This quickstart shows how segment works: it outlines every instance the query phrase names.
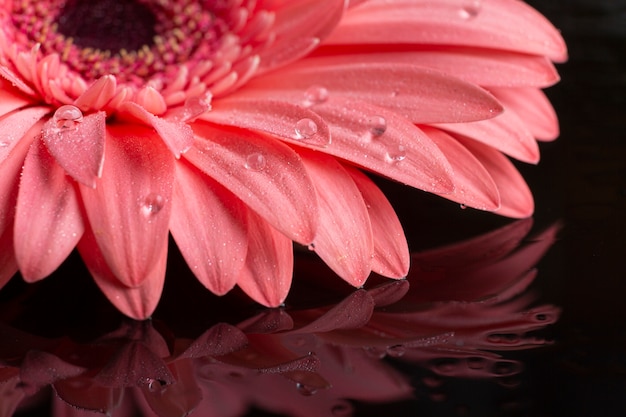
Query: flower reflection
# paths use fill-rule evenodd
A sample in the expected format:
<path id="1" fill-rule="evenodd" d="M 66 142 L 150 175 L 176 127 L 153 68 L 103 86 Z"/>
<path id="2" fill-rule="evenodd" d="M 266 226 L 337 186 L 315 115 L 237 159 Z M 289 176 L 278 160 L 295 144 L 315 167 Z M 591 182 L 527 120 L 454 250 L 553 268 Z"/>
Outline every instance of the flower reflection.
<path id="1" fill-rule="evenodd" d="M 384 403 L 413 397 L 415 388 L 407 375 L 382 358 L 423 367 L 430 374 L 423 383 L 435 385 L 438 377 L 506 380 L 523 370 L 520 362 L 506 357 L 505 351 L 526 349 L 546 345 L 540 331 L 557 320 L 560 311 L 554 305 L 533 305 L 534 298 L 528 287 L 536 277 L 534 267 L 555 240 L 556 225 L 528 240 L 531 221 L 525 219 L 469 241 L 413 255 L 414 271 L 411 280 L 395 281 L 353 291 L 336 303 L 300 308 L 268 309 L 233 324 L 216 323 L 197 336 L 165 324 L 166 318 L 143 322 L 125 321 L 115 329 L 87 341 L 74 337 L 43 337 L 21 329 L 19 308 L 4 308 L 0 338 L 11 343 L 0 345 L 1 416 L 8 416 L 35 403 L 49 385 L 54 389 L 53 406 L 56 416 L 82 416 L 86 409 L 117 416 L 179 416 L 193 413 L 200 416 L 242 416 L 252 407 L 286 415 L 301 416 L 351 416 L 353 401 Z M 307 273 L 321 279 L 310 265 L 305 265 Z"/>

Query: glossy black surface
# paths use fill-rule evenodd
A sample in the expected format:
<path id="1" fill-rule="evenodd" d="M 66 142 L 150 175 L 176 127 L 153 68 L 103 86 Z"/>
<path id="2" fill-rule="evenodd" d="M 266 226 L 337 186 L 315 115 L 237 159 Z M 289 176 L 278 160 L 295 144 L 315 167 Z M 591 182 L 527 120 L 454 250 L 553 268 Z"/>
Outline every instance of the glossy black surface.
<path id="1" fill-rule="evenodd" d="M 618 417 L 626 414 L 626 218 L 626 0 L 534 0 L 529 2 L 561 29 L 570 49 L 570 62 L 559 66 L 562 82 L 548 91 L 561 120 L 561 136 L 556 142 L 542 144 L 542 162 L 537 166 L 519 166 L 536 196 L 536 213 L 530 234 L 523 244 L 531 244 L 539 233 L 559 223 L 558 239 L 536 263 L 537 275 L 527 291 L 531 307 L 546 305 L 557 306 L 561 312 L 558 321 L 540 332 L 554 342 L 539 349 L 504 351 L 503 358 L 523 364 L 514 379 L 450 377 L 442 376 L 432 369 L 443 363 L 388 357 L 382 363 L 408 378 L 414 398 L 369 404 L 362 398 L 351 403 L 356 416 L 525 416 Z M 123 321 L 89 281 L 75 278 L 81 261 L 74 259 L 49 282 L 29 288 L 14 282 L 0 294 L 3 319 L 18 328 L 50 339 L 68 334 L 77 343 L 89 343 L 117 329 Z M 461 209 L 457 205 L 382 181 L 380 182 L 404 222 L 412 250 L 420 251 L 488 233 L 512 222 L 492 215 Z M 180 278 L 185 284 L 174 288 L 168 279 L 165 296 L 155 316 L 163 334 L 170 332 L 179 338 L 195 339 L 216 322 L 240 323 L 260 311 L 234 295 L 221 299 L 207 295 L 191 278 Z M 350 289 L 332 281 L 320 288 L 310 284 L 321 265 L 310 266 L 307 255 L 298 260 L 301 281 L 287 303 L 287 311 L 297 316 L 302 309 L 333 305 L 351 293 Z M 282 415 L 257 405 L 249 411 L 248 416 Z M 45 398 L 42 406 L 18 415 L 48 415 Z M 18 300 L 29 313 L 11 313 L 10 302 Z M 182 260 L 172 258 L 172 269 L 186 270 Z M 72 294 L 58 289 L 70 283 L 62 279 L 71 280 Z M 421 293 L 413 285 L 414 298 Z M 321 401 L 315 394 L 309 400 Z"/>

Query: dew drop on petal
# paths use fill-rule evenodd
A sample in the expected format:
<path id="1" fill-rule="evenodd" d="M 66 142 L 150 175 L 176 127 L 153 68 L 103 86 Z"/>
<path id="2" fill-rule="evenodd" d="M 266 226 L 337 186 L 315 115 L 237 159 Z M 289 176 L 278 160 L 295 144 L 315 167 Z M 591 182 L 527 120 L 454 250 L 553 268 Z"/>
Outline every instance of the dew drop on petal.
<path id="1" fill-rule="evenodd" d="M 384 134 L 387 128 L 387 123 L 385 118 L 379 115 L 371 116 L 367 121 L 368 128 L 370 133 L 373 137 L 378 137 Z"/>
<path id="2" fill-rule="evenodd" d="M 165 204 L 165 199 L 162 195 L 155 193 L 151 193 L 146 196 L 142 202 L 141 207 L 142 214 L 146 217 L 150 217 L 159 213 Z"/>
<path id="3" fill-rule="evenodd" d="M 480 14 L 482 7 L 482 0 L 463 0 L 463 4 L 459 10 L 459 14 L 462 19 L 469 20 L 476 18 Z"/>
<path id="4" fill-rule="evenodd" d="M 309 386 L 305 384 L 299 383 L 297 383 L 296 386 L 297 391 L 302 395 L 307 396 L 311 396 L 317 393 L 317 388 Z"/>
<path id="5" fill-rule="evenodd" d="M 396 163 L 402 161 L 406 158 L 406 150 L 405 146 L 401 145 L 397 145 L 392 149 L 388 150 L 386 155 L 388 163 Z"/>
<path id="6" fill-rule="evenodd" d="M 306 90 L 304 94 L 304 106 L 309 107 L 321 104 L 327 101 L 329 96 L 329 92 L 325 87 L 317 85 L 313 85 Z"/>
<path id="7" fill-rule="evenodd" d="M 260 171 L 264 169 L 266 165 L 266 159 L 264 155 L 260 153 L 252 153 L 246 157 L 245 168 L 252 171 Z"/>
<path id="8" fill-rule="evenodd" d="M 75 129 L 79 123 L 83 121 L 83 114 L 79 108 L 75 106 L 71 105 L 63 105 L 56 110 L 52 118 L 53 124 L 60 132 L 64 130 Z"/>
<path id="9" fill-rule="evenodd" d="M 467 209 L 467 205 L 463 204 L 460 204 L 460 208 L 464 210 Z"/>
<path id="10" fill-rule="evenodd" d="M 10 142 L 6 141 L 0 141 L 0 148 L 4 148 L 9 146 L 10 144 Z"/>
<path id="11" fill-rule="evenodd" d="M 316 123 L 311 119 L 307 118 L 303 118 L 296 122 L 295 131 L 297 139 L 306 139 L 310 138 L 315 135 L 318 131 L 318 127 Z"/>
<path id="12" fill-rule="evenodd" d="M 198 97 L 191 97 L 185 100 L 183 107 L 183 113 L 181 119 L 186 122 L 192 121 L 204 113 L 211 109 L 211 101 L 210 96 L 200 96 Z"/>
<path id="13" fill-rule="evenodd" d="M 388 356 L 395 357 L 400 357 L 404 355 L 406 351 L 405 347 L 401 345 L 395 345 L 388 347 L 386 351 Z"/>

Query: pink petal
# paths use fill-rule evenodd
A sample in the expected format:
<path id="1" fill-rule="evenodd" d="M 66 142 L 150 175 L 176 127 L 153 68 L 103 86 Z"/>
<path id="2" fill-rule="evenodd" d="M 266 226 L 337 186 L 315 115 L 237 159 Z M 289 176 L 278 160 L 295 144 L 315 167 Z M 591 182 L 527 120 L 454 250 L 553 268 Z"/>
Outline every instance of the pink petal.
<path id="1" fill-rule="evenodd" d="M 20 140 L 29 133 L 29 130 L 34 130 L 28 134 L 32 137 L 36 134 L 35 131 L 41 129 L 42 123 L 36 123 L 51 110 L 45 107 L 29 107 L 15 112 L 6 116 L 0 120 L 0 163 L 2 163 L 9 155 L 12 150 Z M 0 104 L 2 99 L 1 94 L 2 90 L 0 90 Z M 33 129 L 36 124 L 39 129 Z"/>
<path id="2" fill-rule="evenodd" d="M 95 187 L 97 180 L 101 174 L 105 151 L 106 117 L 105 112 L 97 112 L 84 117 L 82 121 L 76 123 L 74 127 L 64 128 L 58 127 L 54 117 L 49 120 L 43 128 L 43 140 L 50 152 L 69 175 L 79 182 L 90 187 Z"/>
<path id="3" fill-rule="evenodd" d="M 329 123 L 333 140 L 332 145 L 326 148 L 324 152 L 352 162 L 382 175 L 423 190 L 441 193 L 451 192 L 454 186 L 450 176 L 451 168 L 448 160 L 434 142 L 416 126 L 394 112 L 360 101 L 333 99 L 321 105 L 315 107 L 315 111 Z"/>
<path id="4" fill-rule="evenodd" d="M 290 103 L 270 100 L 228 99 L 223 99 L 215 102 L 211 111 L 202 116 L 202 119 L 219 124 L 266 132 L 292 143 L 303 143 L 310 146 L 327 147 L 331 142 L 330 131 L 325 121 L 312 111 Z M 315 132 L 309 136 L 302 134 L 298 127 L 305 122 L 312 123 Z"/>
<path id="5" fill-rule="evenodd" d="M 182 153 L 186 152 L 192 145 L 194 140 L 193 132 L 187 123 L 171 121 L 155 116 L 143 107 L 132 102 L 126 102 L 120 107 L 120 111 L 127 111 L 135 117 L 148 125 L 152 126 L 157 132 L 173 154 L 178 159 Z"/>
<path id="6" fill-rule="evenodd" d="M 461 136 L 470 138 L 490 146 L 510 156 L 523 162 L 532 163 L 537 163 L 540 158 L 538 144 L 524 122 L 513 112 L 509 111 L 501 114 L 497 117 L 493 119 L 470 123 L 458 123 L 454 124 L 448 123 L 434 125 L 441 129 Z"/>
<path id="7" fill-rule="evenodd" d="M 530 54 L 545 55 L 556 61 L 564 61 L 567 57 L 566 46 L 560 34 L 545 17 L 523 2 L 515 0 L 482 0 L 478 5 L 458 0 L 378 0 L 368 2 L 346 14 L 341 24 L 325 43 L 332 44 L 408 44 L 480 46 L 486 48 L 500 49 Z"/>
<path id="8" fill-rule="evenodd" d="M 0 65 L 0 75 L 3 79 L 8 81 L 14 88 L 19 90 L 27 95 L 34 97 L 37 95 L 34 90 L 30 87 L 18 76 L 12 71 L 4 65 Z M 6 88 L 2 88 L 3 90 Z"/>
<path id="9" fill-rule="evenodd" d="M 261 70 L 270 69 L 298 59 L 305 55 L 318 44 L 321 38 L 325 38 L 336 26 L 342 18 L 345 0 L 327 0 L 321 8 L 318 0 L 298 0 L 286 1 L 264 0 L 262 9 L 271 10 L 275 13 L 275 20 L 272 27 L 273 36 L 277 39 L 268 48 L 261 53 Z"/>
<path id="10" fill-rule="evenodd" d="M 492 211 L 497 210 L 500 206 L 500 198 L 498 188 L 489 173 L 476 157 L 454 138 L 442 131 L 425 125 L 423 130 L 442 150 L 452 165 L 452 175 L 455 187 L 452 193 L 439 194 L 443 197 L 469 207 Z"/>
<path id="11" fill-rule="evenodd" d="M 307 91 L 316 86 L 325 87 L 329 96 L 363 100 L 392 110 L 416 123 L 466 122 L 487 119 L 495 116 L 502 111 L 502 107 L 489 93 L 477 86 L 431 69 L 417 67 L 413 64 L 387 63 L 366 63 L 352 62 L 321 66 L 304 60 L 281 71 L 277 71 L 254 79 L 235 95 L 239 97 L 274 100 L 278 97 L 283 100 L 303 105 L 307 103 Z"/>
<path id="12" fill-rule="evenodd" d="M 20 378 L 29 390 L 37 390 L 45 386 L 53 383 L 58 380 L 62 380 L 79 375 L 88 370 L 84 368 L 69 363 L 50 353 L 37 350 L 30 350 L 25 356 L 20 368 Z"/>
<path id="13" fill-rule="evenodd" d="M 367 176 L 355 169 L 346 169 L 360 191 L 367 208 L 372 229 L 374 249 L 374 257 L 372 261 L 372 271 L 381 275 L 393 278 L 404 278 L 409 271 L 410 257 L 406 238 L 399 220 L 392 206 L 381 191 Z"/>
<path id="14" fill-rule="evenodd" d="M 372 230 L 366 205 L 360 192 L 353 180 L 343 167 L 333 158 L 326 155 L 303 150 L 301 154 L 306 168 L 315 181 L 320 210 L 320 221 L 318 231 L 313 242 L 314 250 L 324 261 L 329 267 L 350 284 L 358 287 L 362 285 L 370 274 L 374 249 Z"/>
<path id="15" fill-rule="evenodd" d="M 394 51 L 372 50 L 373 46 L 369 46 L 363 50 L 355 49 L 347 50 L 341 47 L 331 47 L 327 46 L 317 55 L 307 58 L 301 62 L 311 66 L 331 66 L 348 65 L 356 63 L 367 64 L 391 64 L 412 65 L 436 70 L 450 75 L 470 83 L 482 86 L 515 87 L 529 86 L 538 87 L 546 87 L 554 84 L 559 80 L 559 76 L 553 64 L 547 58 L 504 51 L 488 50 L 468 48 L 455 48 Z"/>
<path id="16" fill-rule="evenodd" d="M 272 139 L 268 139 L 250 131 L 218 128 L 199 122 L 193 125 L 196 135 L 196 143 L 184 156 L 197 167 L 223 185 L 276 228 L 292 239 L 303 244 L 309 244 L 313 239 L 317 225 L 318 210 L 313 185 L 297 154 L 286 145 Z"/>
<path id="17" fill-rule="evenodd" d="M 69 255 L 79 240 L 84 230 L 83 222 L 75 189 L 63 170 L 54 160 L 41 141 L 36 141 L 31 147 L 24 164 L 17 201 L 15 220 L 15 253 L 23 277 L 26 281 L 31 282 L 44 278 L 53 272 Z"/>
<path id="18" fill-rule="evenodd" d="M 490 89 L 509 111 L 514 111 L 526 125 L 532 134 L 537 140 L 550 141 L 556 139 L 559 135 L 559 125 L 557 116 L 551 104 L 545 95 L 541 90 L 533 88 L 517 88 L 513 89 L 497 88 Z"/>
<path id="19" fill-rule="evenodd" d="M 10 87 L 10 83 L 7 82 L 0 78 L 0 116 L 4 116 L 5 114 L 9 113 L 14 110 L 24 107 L 32 103 L 32 100 L 18 93 Z"/>
<path id="20" fill-rule="evenodd" d="M 54 385 L 54 390 L 56 395 L 53 396 L 53 415 L 56 417 L 93 417 L 95 411 L 102 413 L 113 414 L 113 410 L 121 417 L 125 415 L 121 412 L 125 406 L 120 407 L 124 393 L 124 389 L 104 387 L 93 381 L 93 376 L 87 375 L 57 381 Z"/>
<path id="21" fill-rule="evenodd" d="M 500 196 L 501 207 L 495 212 L 501 215 L 514 218 L 525 218 L 531 216 L 534 210 L 534 203 L 532 194 L 523 178 L 509 159 L 496 150 L 488 146 L 478 142 L 462 138 L 458 138 L 459 142 L 465 146 L 479 161 L 487 170 L 498 188 Z"/>
<path id="22" fill-rule="evenodd" d="M 81 109 L 83 111 L 94 110 L 98 111 L 103 109 L 105 105 L 111 101 L 115 94 L 117 85 L 116 78 L 112 75 L 107 75 L 100 78 L 96 81 L 83 93 L 75 100 L 74 105 Z"/>
<path id="23" fill-rule="evenodd" d="M 276 307 L 282 304 L 288 293 L 291 284 L 293 268 L 293 253 L 291 240 L 268 224 L 265 220 L 249 210 L 248 215 L 248 250 L 245 267 L 242 271 L 237 284 L 247 295 L 257 302 L 268 307 Z"/>
<path id="24" fill-rule="evenodd" d="M 221 295 L 229 291 L 236 283 L 239 273 L 244 265 L 247 251 L 246 210 L 242 202 L 216 182 L 182 160 L 177 166 L 176 183 L 174 190 L 170 223 L 170 231 L 186 261 L 199 281 L 214 293 Z"/>
<path id="25" fill-rule="evenodd" d="M 165 275 L 167 256 L 167 240 L 162 244 L 161 253 L 154 263 L 152 269 L 141 285 L 134 287 L 129 287 L 121 283 L 109 267 L 99 247 L 92 230 L 88 227 L 77 247 L 89 271 L 99 288 L 114 306 L 121 312 L 127 316 L 137 320 L 143 320 L 149 317 L 155 310 L 162 293 Z"/>
<path id="26" fill-rule="evenodd" d="M 375 304 L 371 295 L 366 290 L 357 290 L 341 301 L 333 306 L 327 312 L 315 311 L 322 314 L 320 317 L 305 325 L 293 331 L 293 333 L 300 334 L 322 333 L 345 329 L 356 329 L 365 326 L 371 318 L 374 311 Z"/>
<path id="27" fill-rule="evenodd" d="M 115 276 L 125 285 L 132 287 L 138 286 L 154 273 L 155 266 L 162 256 L 167 244 L 170 213 L 172 188 L 174 177 L 174 158 L 151 129 L 136 125 L 121 125 L 113 124 L 107 128 L 107 141 L 104 170 L 95 190 L 80 184 L 80 189 L 88 218 L 106 262 Z"/>
<path id="28" fill-rule="evenodd" d="M 12 230 L 13 223 L 21 173 L 23 164 L 32 142 L 32 137 L 26 137 L 15 145 L 8 158 L 0 163 L 0 235 L 2 235 L 8 230 Z"/>

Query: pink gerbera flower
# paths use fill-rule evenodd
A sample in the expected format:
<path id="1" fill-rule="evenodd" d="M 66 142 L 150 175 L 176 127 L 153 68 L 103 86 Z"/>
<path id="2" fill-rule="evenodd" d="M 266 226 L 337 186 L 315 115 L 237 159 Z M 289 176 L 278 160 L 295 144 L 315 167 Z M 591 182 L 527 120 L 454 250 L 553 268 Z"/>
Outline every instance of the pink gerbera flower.
<path id="1" fill-rule="evenodd" d="M 466 205 L 512 217 L 530 216 L 533 210 L 532 194 L 505 155 L 534 164 L 539 159 L 536 139 L 549 140 L 558 136 L 557 121 L 541 89 L 559 80 L 551 61 L 565 60 L 566 50 L 559 33 L 538 13 L 518 0 L 371 0 L 215 0 L 0 0 L 0 286 L 19 270 L 28 283 L 47 277 L 76 246 L 102 292 L 126 315 L 141 319 L 152 314 L 163 288 L 170 231 L 195 276 L 211 291 L 222 295 L 237 285 L 255 300 L 270 307 L 282 303 L 290 287 L 293 261 L 292 242 L 311 247 L 344 280 L 359 287 L 372 271 L 395 279 L 406 275 L 410 258 L 400 223 L 379 189 L 359 169 L 365 169 Z"/>

